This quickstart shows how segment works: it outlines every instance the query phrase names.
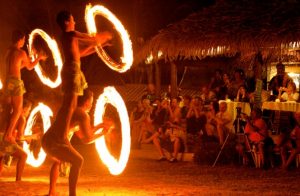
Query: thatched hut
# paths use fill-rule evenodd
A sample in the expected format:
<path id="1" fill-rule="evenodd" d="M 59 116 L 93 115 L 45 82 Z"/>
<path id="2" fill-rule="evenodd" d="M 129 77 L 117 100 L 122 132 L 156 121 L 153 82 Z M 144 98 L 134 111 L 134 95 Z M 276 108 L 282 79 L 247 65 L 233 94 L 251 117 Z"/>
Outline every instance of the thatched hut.
<path id="1" fill-rule="evenodd" d="M 299 53 L 300 43 L 300 2 L 295 0 L 270 0 L 264 1 L 254 0 L 250 1 L 246 0 L 218 0 L 215 5 L 205 8 L 176 23 L 171 24 L 164 29 L 160 30 L 158 34 L 144 44 L 138 51 L 135 56 L 135 64 L 143 63 L 150 60 L 154 64 L 163 59 L 167 62 L 171 63 L 171 70 L 176 68 L 174 62 L 186 59 L 200 60 L 209 57 L 223 56 L 230 57 L 240 54 L 242 59 L 248 59 L 256 54 L 262 54 L 260 64 L 264 65 L 272 59 L 290 61 L 292 56 L 294 61 L 299 61 L 300 57 Z M 295 51 L 289 56 L 292 47 Z M 173 87 L 177 84 L 173 80 Z"/>

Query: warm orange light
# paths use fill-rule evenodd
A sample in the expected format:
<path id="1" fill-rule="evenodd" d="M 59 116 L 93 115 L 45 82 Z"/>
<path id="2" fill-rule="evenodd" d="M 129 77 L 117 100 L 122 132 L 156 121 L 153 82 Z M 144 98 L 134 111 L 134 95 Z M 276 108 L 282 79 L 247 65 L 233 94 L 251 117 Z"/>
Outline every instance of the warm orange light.
<path id="1" fill-rule="evenodd" d="M 42 117 L 43 123 L 43 129 L 45 133 L 49 128 L 51 124 L 50 117 L 53 115 L 51 109 L 47 106 L 42 103 L 39 103 L 38 106 L 33 109 L 27 121 L 27 124 L 25 129 L 24 136 L 26 139 L 26 136 L 30 136 L 33 134 L 32 131 L 33 124 L 35 123 L 36 114 L 39 112 L 40 112 Z M 26 142 L 23 143 L 23 148 L 26 153 L 27 153 L 28 157 L 26 163 L 34 167 L 39 167 L 44 161 L 46 157 L 46 155 L 43 149 L 41 148 L 37 159 L 34 158 L 32 151 L 29 150 L 29 144 Z"/>
<path id="2" fill-rule="evenodd" d="M 112 69 L 121 73 L 125 72 L 130 69 L 131 66 L 133 62 L 133 57 L 132 44 L 129 38 L 129 36 L 127 32 L 121 22 L 117 19 L 115 15 L 111 13 L 108 9 L 103 6 L 99 5 L 96 5 L 92 7 L 90 3 L 89 5 L 86 6 L 85 15 L 85 19 L 88 31 L 89 34 L 93 34 L 97 33 L 97 31 L 95 21 L 95 17 L 96 15 L 100 15 L 104 17 L 110 21 L 114 26 L 119 34 L 122 40 L 123 44 L 123 57 L 121 57 L 121 63 L 118 63 L 113 60 L 104 50 L 101 46 L 97 46 L 96 49 L 98 55 L 105 63 L 107 65 Z"/>
<path id="3" fill-rule="evenodd" d="M 0 91 L 3 87 L 3 85 L 0 79 Z"/>
<path id="4" fill-rule="evenodd" d="M 63 64 L 61 55 L 57 44 L 55 40 L 50 37 L 47 33 L 40 29 L 36 29 L 32 31 L 29 36 L 29 43 L 28 47 L 31 58 L 34 58 L 34 52 L 32 49 L 32 44 L 35 37 L 35 36 L 40 35 L 46 42 L 52 53 L 52 55 L 54 59 L 55 66 L 57 66 L 58 71 L 58 75 L 55 81 L 52 81 L 46 76 L 42 73 L 42 69 L 40 65 L 38 64 L 35 68 L 35 70 L 42 82 L 48 86 L 52 88 L 54 88 L 58 87 L 61 83 L 61 72 Z"/>
<path id="5" fill-rule="evenodd" d="M 110 153 L 106 145 L 105 141 L 105 137 L 101 137 L 96 140 L 96 148 L 101 159 L 108 168 L 111 174 L 115 175 L 119 175 L 125 168 L 129 158 L 131 141 L 130 132 L 130 127 L 128 113 L 124 102 L 120 94 L 116 91 L 114 87 L 105 87 L 103 94 L 100 95 L 97 101 L 94 116 L 94 123 L 95 125 L 103 122 L 103 117 L 107 104 L 113 105 L 117 110 L 121 122 L 122 134 L 122 146 L 120 155 L 119 160 L 116 160 Z M 102 129 L 98 130 L 102 132 Z"/>

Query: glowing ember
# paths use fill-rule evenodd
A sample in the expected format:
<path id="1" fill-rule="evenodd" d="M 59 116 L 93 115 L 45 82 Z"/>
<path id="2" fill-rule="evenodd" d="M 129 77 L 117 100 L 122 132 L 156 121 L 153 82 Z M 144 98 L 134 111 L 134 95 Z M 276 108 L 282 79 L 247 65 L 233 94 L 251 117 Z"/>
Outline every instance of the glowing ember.
<path id="1" fill-rule="evenodd" d="M 3 85 L 0 79 L 0 91 L 3 87 Z"/>
<path id="2" fill-rule="evenodd" d="M 52 53 L 52 55 L 54 59 L 55 66 L 57 66 L 58 71 L 58 75 L 55 81 L 51 81 L 49 78 L 44 75 L 43 75 L 41 66 L 38 64 L 35 68 L 35 70 L 42 82 L 48 86 L 52 88 L 54 88 L 58 87 L 61 83 L 61 72 L 63 64 L 61 55 L 57 44 L 55 40 L 50 37 L 47 33 L 40 29 L 36 29 L 32 31 L 29 36 L 29 46 L 28 44 L 29 49 L 29 53 L 32 58 L 34 58 L 34 52 L 32 48 L 32 44 L 35 37 L 35 36 L 39 35 L 45 40 L 49 47 Z"/>
<path id="3" fill-rule="evenodd" d="M 33 125 L 35 122 L 35 117 L 38 111 L 39 113 L 40 111 L 43 122 L 43 129 L 45 133 L 49 128 L 51 124 L 50 117 L 53 115 L 51 109 L 47 106 L 42 103 L 39 103 L 39 105 L 33 109 L 28 119 L 27 124 L 25 130 L 24 136 L 26 139 L 26 136 L 29 137 L 32 135 L 33 135 L 32 130 Z M 26 153 L 27 153 L 28 157 L 26 163 L 34 167 L 39 167 L 44 161 L 46 157 L 46 155 L 42 148 L 41 148 L 39 153 L 38 155 L 38 159 L 35 159 L 32 152 L 29 148 L 29 144 L 26 142 L 23 143 L 23 148 Z"/>
<path id="4" fill-rule="evenodd" d="M 130 132 L 130 127 L 127 109 L 123 100 L 119 94 L 114 87 L 105 87 L 103 94 L 100 95 L 97 101 L 95 110 L 94 119 L 94 123 L 95 125 L 103 122 L 103 117 L 105 110 L 106 106 L 108 103 L 112 105 L 116 108 L 120 118 L 122 130 L 122 146 L 119 161 L 114 158 L 110 153 L 107 148 L 105 141 L 105 137 L 102 137 L 96 140 L 96 148 L 101 159 L 108 168 L 111 174 L 116 175 L 120 174 L 125 168 L 129 157 L 131 141 Z"/>
<path id="5" fill-rule="evenodd" d="M 96 15 L 100 15 L 104 17 L 110 21 L 114 26 L 118 32 L 122 40 L 123 44 L 123 55 L 124 55 L 121 59 L 122 63 L 118 63 L 111 59 L 101 46 L 96 46 L 96 50 L 99 56 L 105 63 L 107 65 L 112 69 L 114 70 L 122 73 L 127 71 L 131 66 L 133 62 L 133 57 L 132 44 L 129 38 L 129 36 L 127 32 L 120 21 L 107 9 L 105 7 L 98 5 L 92 7 L 90 4 L 86 6 L 85 15 L 85 19 L 87 27 L 89 34 L 93 34 L 97 33 L 97 31 L 95 21 L 95 17 Z"/>

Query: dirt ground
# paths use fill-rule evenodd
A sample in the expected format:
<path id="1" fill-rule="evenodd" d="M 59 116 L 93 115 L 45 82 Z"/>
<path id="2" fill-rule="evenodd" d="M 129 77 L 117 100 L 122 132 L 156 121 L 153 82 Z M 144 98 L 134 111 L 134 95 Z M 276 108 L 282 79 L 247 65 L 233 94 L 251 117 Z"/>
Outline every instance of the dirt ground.
<path id="1" fill-rule="evenodd" d="M 214 168 L 208 166 L 198 165 L 190 161 L 174 163 L 156 161 L 154 157 L 149 155 L 147 151 L 139 150 L 132 150 L 128 164 L 124 172 L 118 176 L 112 176 L 99 159 L 92 145 L 81 149 L 81 152 L 85 158 L 84 166 L 79 181 L 77 191 L 78 195 L 86 196 L 99 195 L 137 195 L 141 196 L 146 195 L 300 195 L 300 189 L 299 183 L 300 175 L 300 169 L 294 169 L 291 171 L 285 171 L 278 168 L 265 170 L 242 166 L 226 165 L 218 165 Z M 17 183 L 14 181 L 15 169 L 15 161 L 11 167 L 5 169 L 0 177 L 0 196 L 18 195 L 22 196 L 29 195 L 47 195 L 48 189 L 48 176 L 51 162 L 47 159 L 44 164 L 37 169 L 27 165 L 24 172 L 23 181 Z M 58 189 L 59 195 L 68 195 L 68 182 L 66 177 L 60 177 L 58 183 Z"/>

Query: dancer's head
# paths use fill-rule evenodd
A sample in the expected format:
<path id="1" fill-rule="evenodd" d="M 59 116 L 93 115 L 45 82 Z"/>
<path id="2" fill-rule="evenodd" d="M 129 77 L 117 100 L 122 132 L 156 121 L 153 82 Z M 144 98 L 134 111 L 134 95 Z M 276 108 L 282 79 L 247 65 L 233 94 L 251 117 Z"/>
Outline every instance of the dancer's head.
<path id="1" fill-rule="evenodd" d="M 19 42 L 20 42 L 21 46 L 22 45 L 21 47 L 23 47 L 23 46 L 25 42 L 25 33 L 19 30 L 14 30 L 12 33 L 12 43 L 15 44 Z"/>
<path id="2" fill-rule="evenodd" d="M 64 11 L 66 10 L 62 11 L 57 14 L 56 21 L 57 23 L 64 32 L 66 30 L 71 27 L 68 26 L 73 25 L 71 26 L 75 25 L 75 24 L 72 14 L 68 11 Z"/>
<path id="3" fill-rule="evenodd" d="M 87 89 L 83 91 L 85 92 L 84 93 L 83 96 L 79 96 L 78 99 L 78 103 L 76 104 L 80 107 L 84 107 L 86 111 L 90 111 L 91 107 L 92 109 L 93 99 L 93 92 Z"/>

